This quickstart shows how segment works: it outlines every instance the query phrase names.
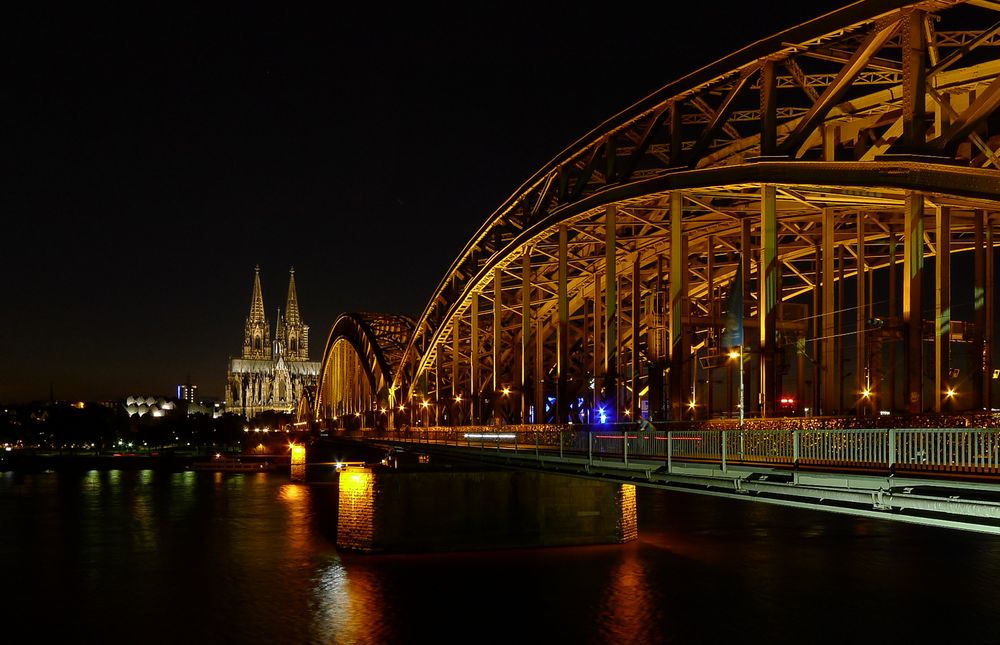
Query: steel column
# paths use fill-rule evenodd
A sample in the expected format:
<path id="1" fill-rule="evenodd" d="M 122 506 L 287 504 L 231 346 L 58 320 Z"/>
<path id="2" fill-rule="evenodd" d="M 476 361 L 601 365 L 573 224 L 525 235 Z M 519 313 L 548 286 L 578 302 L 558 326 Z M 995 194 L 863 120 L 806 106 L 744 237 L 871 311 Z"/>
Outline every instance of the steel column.
<path id="1" fill-rule="evenodd" d="M 606 252 L 605 273 L 605 302 L 604 371 L 604 391 L 605 403 L 617 410 L 616 392 L 617 388 L 617 323 L 618 313 L 617 309 L 616 238 L 616 222 L 617 206 L 609 205 L 606 210 L 605 221 L 606 231 L 605 248 Z"/>
<path id="2" fill-rule="evenodd" d="M 774 417 L 774 405 L 778 395 L 777 372 L 775 363 L 776 341 L 776 325 L 778 314 L 779 286 L 776 211 L 776 190 L 774 185 L 765 184 L 761 186 L 761 277 L 758 281 L 758 289 L 761 353 L 761 413 L 763 417 Z"/>
<path id="3" fill-rule="evenodd" d="M 530 394 L 533 390 L 532 384 L 529 378 L 529 359 L 531 352 L 531 315 L 530 311 L 531 303 L 531 262 L 529 253 L 525 252 L 521 257 L 522 271 L 521 296 L 521 333 L 520 356 L 520 380 L 521 422 L 525 424 L 529 422 L 529 412 L 531 398 Z"/>
<path id="4" fill-rule="evenodd" d="M 924 32 L 924 11 L 914 10 L 907 13 L 903 21 L 900 39 L 903 49 L 903 94 L 902 98 L 903 144 L 911 151 L 923 147 L 926 141 L 926 68 L 925 64 L 926 52 L 926 42 Z"/>
<path id="5" fill-rule="evenodd" d="M 594 324 L 593 335 L 593 407 L 595 411 L 601 406 L 601 395 L 604 371 L 603 370 L 604 359 L 602 347 L 602 307 L 601 278 L 599 273 L 595 271 L 593 278 L 593 320 Z"/>
<path id="6" fill-rule="evenodd" d="M 972 353 L 974 358 L 973 389 L 973 409 L 980 410 L 984 408 L 984 395 L 990 385 L 989 375 L 983 360 L 985 348 L 984 343 L 985 303 L 986 298 L 985 283 L 985 257 L 988 250 L 985 247 L 983 224 L 985 213 L 981 210 L 975 210 L 973 214 L 974 236 L 974 271 L 973 288 L 974 334 Z"/>
<path id="7" fill-rule="evenodd" d="M 541 315 L 537 315 L 535 321 L 535 361 L 534 376 L 535 410 L 534 415 L 535 423 L 547 423 L 548 419 L 546 418 L 544 405 L 545 401 L 544 340 L 544 323 Z"/>
<path id="8" fill-rule="evenodd" d="M 683 218 L 682 197 L 681 192 L 675 191 L 670 194 L 670 245 L 671 251 L 670 278 L 670 377 L 671 419 L 676 420 L 682 419 L 683 387 L 688 381 L 684 376 L 684 366 L 689 353 L 683 328 L 683 315 L 685 298 L 687 291 L 687 276 L 688 272 L 686 246 L 682 222 Z"/>
<path id="9" fill-rule="evenodd" d="M 640 300 L 641 270 L 640 255 L 637 250 L 633 266 L 632 295 L 631 340 L 630 344 L 631 354 L 631 387 L 632 391 L 629 404 L 630 416 L 632 420 L 637 420 L 639 416 L 639 378 L 641 367 L 639 356 L 639 337 L 641 304 Z"/>
<path id="10" fill-rule="evenodd" d="M 491 399 L 493 408 L 492 412 L 496 423 L 499 423 L 501 415 L 500 410 L 502 403 L 500 392 L 501 386 L 501 362 L 502 358 L 501 345 L 502 311 L 502 270 L 494 267 L 493 294 L 493 323 L 492 346 L 492 370 L 493 374 Z"/>
<path id="11" fill-rule="evenodd" d="M 936 228 L 935 241 L 937 245 L 935 261 L 935 339 L 934 344 L 935 352 L 934 361 L 935 385 L 934 410 L 939 413 L 954 406 L 951 394 L 952 388 L 950 376 L 950 336 L 951 314 L 950 273 L 950 211 L 949 207 L 935 206 L 935 222 Z"/>
<path id="12" fill-rule="evenodd" d="M 566 224 L 560 224 L 558 234 L 558 259 L 557 316 L 557 376 L 556 403 L 557 423 L 566 423 L 568 416 L 567 381 L 569 373 L 568 350 L 569 345 L 568 332 L 568 296 L 567 291 L 568 269 L 568 233 Z"/>
<path id="13" fill-rule="evenodd" d="M 834 412 L 836 374 L 835 373 L 835 353 L 834 336 L 835 318 L 834 287 L 835 263 L 835 219 L 833 209 L 825 208 L 822 215 L 822 278 L 821 282 L 822 298 L 822 356 L 820 364 L 822 387 L 821 414 L 828 415 Z"/>
<path id="14" fill-rule="evenodd" d="M 480 410 L 480 384 L 479 347 L 479 292 L 474 292 L 471 297 L 470 316 L 470 367 L 469 371 L 470 393 L 470 423 L 477 424 L 481 423 Z"/>
<path id="15" fill-rule="evenodd" d="M 775 155 L 777 151 L 777 84 L 776 61 L 768 59 L 762 62 L 760 73 L 760 155 L 765 156 Z"/>
<path id="16" fill-rule="evenodd" d="M 457 316 L 453 328 L 452 374 L 451 383 L 452 394 L 451 409 L 454 411 L 459 409 L 457 398 L 460 394 L 458 387 L 459 370 L 460 324 L 460 320 Z M 456 425 L 455 413 L 449 414 L 450 425 Z"/>
<path id="17" fill-rule="evenodd" d="M 907 349 L 905 353 L 904 362 L 906 375 L 907 409 L 912 415 L 923 412 L 922 393 L 922 315 L 923 235 L 923 196 L 913 191 L 906 191 L 904 203 L 904 270 L 903 293 L 903 323 Z"/>
<path id="18" fill-rule="evenodd" d="M 856 346 L 855 359 L 857 411 L 858 416 L 864 414 L 870 401 L 870 380 L 868 371 L 866 321 L 868 317 L 867 310 L 865 246 L 865 215 L 860 210 L 857 214 L 857 239 L 856 246 L 857 264 L 856 287 Z"/>
<path id="19" fill-rule="evenodd" d="M 716 297 L 714 279 L 714 251 L 715 237 L 710 235 L 707 239 L 706 268 L 706 289 L 708 296 L 709 329 L 718 330 L 718 302 Z M 714 388 L 713 377 L 714 367 L 710 365 L 707 370 L 707 386 L 704 390 L 704 402 L 705 418 L 711 419 L 713 414 L 713 392 Z"/>
<path id="20" fill-rule="evenodd" d="M 897 236 L 895 232 L 890 235 L 888 248 L 889 258 L 888 273 L 889 290 L 888 305 L 888 316 L 893 322 L 897 328 L 900 319 L 899 306 L 897 301 L 898 283 L 898 273 L 897 260 L 898 256 L 897 245 Z M 891 384 L 892 389 L 888 399 L 890 409 L 896 412 L 899 408 L 897 394 L 899 377 L 896 363 L 897 347 L 897 341 L 891 340 L 889 344 L 888 361 L 889 370 L 892 375 Z"/>
<path id="21" fill-rule="evenodd" d="M 995 289 L 995 263 L 994 232 L 992 218 L 987 212 L 985 224 L 986 244 L 987 251 L 985 261 L 985 291 L 986 295 L 984 331 L 984 348 L 983 359 L 985 368 L 986 388 L 984 394 L 984 407 L 988 410 L 992 409 L 993 390 L 992 371 L 993 367 L 992 358 L 992 340 L 995 321 L 994 313 L 996 296 Z"/>
<path id="22" fill-rule="evenodd" d="M 746 320 L 751 315 L 752 293 L 752 273 L 751 268 L 753 256 L 753 246 L 751 234 L 751 220 L 748 216 L 741 220 L 740 240 L 741 256 L 744 311 L 744 329 Z M 752 336 L 745 333 L 743 346 L 740 351 L 741 355 L 742 369 L 746 371 L 746 363 L 753 359 L 753 352 L 750 348 Z M 742 405 L 744 416 L 746 416 L 748 405 L 753 399 L 753 379 L 747 379 L 743 388 Z"/>

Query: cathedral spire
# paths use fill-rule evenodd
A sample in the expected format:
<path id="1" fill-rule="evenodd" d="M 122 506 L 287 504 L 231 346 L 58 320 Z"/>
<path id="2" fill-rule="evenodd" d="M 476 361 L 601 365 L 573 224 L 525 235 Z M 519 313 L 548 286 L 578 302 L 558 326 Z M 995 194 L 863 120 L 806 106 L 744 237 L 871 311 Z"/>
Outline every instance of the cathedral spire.
<path id="1" fill-rule="evenodd" d="M 249 316 L 249 321 L 256 322 L 261 322 L 265 320 L 265 315 L 260 278 L 260 268 L 258 264 L 255 268 L 255 274 L 252 295 L 252 299 Z"/>
<path id="2" fill-rule="evenodd" d="M 301 320 L 298 306 L 294 275 L 294 266 L 290 270 L 290 275 L 287 299 L 285 311 L 285 318 L 287 323 L 293 325 L 297 325 L 301 324 Z"/>
<path id="3" fill-rule="evenodd" d="M 255 271 L 250 311 L 246 320 L 243 353 L 243 359 L 262 360 L 269 360 L 271 356 L 270 337 L 270 325 L 265 316 L 260 278 L 260 268 L 257 264 Z"/>

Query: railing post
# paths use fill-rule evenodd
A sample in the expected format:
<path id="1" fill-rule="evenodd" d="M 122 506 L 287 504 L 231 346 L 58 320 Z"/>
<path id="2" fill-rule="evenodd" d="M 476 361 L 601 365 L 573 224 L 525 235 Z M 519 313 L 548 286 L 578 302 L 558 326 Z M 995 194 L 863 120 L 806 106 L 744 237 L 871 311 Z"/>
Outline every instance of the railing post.
<path id="1" fill-rule="evenodd" d="M 627 425 L 623 431 L 623 450 L 624 464 L 627 468 L 628 462 L 628 434 Z"/>
<path id="2" fill-rule="evenodd" d="M 672 474 L 672 435 L 673 431 L 667 431 L 666 435 L 667 449 L 667 475 Z"/>
<path id="3" fill-rule="evenodd" d="M 592 430 L 588 430 L 587 434 L 588 438 L 588 464 L 591 465 L 593 464 L 592 450 L 593 446 L 593 434 Z"/>
<path id="4" fill-rule="evenodd" d="M 535 448 L 536 459 L 538 459 L 539 455 L 539 443 L 538 432 L 534 430 Z"/>
<path id="5" fill-rule="evenodd" d="M 799 469 L 798 471 L 800 455 L 800 430 L 792 430 L 793 453 L 792 458 L 792 483 L 796 485 L 799 483 Z"/>
<path id="6" fill-rule="evenodd" d="M 727 472 L 727 461 L 726 438 L 727 434 L 724 429 L 721 433 L 721 467 L 723 473 Z"/>
<path id="7" fill-rule="evenodd" d="M 896 432 L 895 428 L 890 428 L 888 431 L 888 467 L 891 471 L 894 467 L 896 462 Z"/>
<path id="8" fill-rule="evenodd" d="M 557 432 L 559 432 L 559 454 L 560 458 L 563 458 L 564 453 L 563 448 L 563 430 L 561 429 Z"/>

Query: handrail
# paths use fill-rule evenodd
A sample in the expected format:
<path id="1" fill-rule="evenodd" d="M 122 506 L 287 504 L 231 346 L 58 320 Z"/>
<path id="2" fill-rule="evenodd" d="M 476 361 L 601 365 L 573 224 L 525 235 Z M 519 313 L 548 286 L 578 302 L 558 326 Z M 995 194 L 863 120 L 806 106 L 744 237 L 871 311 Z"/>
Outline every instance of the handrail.
<path id="1" fill-rule="evenodd" d="M 828 469 L 888 473 L 906 471 L 934 474 L 966 473 L 1000 477 L 1000 428 L 894 428 L 751 430 L 643 430 L 631 423 L 601 426 L 555 426 L 539 429 L 528 426 L 417 429 L 367 432 L 361 438 L 370 441 L 452 446 L 473 450 L 498 452 L 507 451 L 548 459 L 554 456 L 585 456 L 589 461 L 620 461 L 627 466 L 629 461 L 662 460 L 670 467 L 677 462 L 715 463 L 725 470 L 738 464 L 791 469 Z"/>

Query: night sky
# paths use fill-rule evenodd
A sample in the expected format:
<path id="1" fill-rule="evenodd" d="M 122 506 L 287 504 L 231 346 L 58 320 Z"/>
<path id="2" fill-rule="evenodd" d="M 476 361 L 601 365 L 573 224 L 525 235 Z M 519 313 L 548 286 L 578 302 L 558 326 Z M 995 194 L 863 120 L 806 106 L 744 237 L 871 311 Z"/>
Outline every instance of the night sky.
<path id="1" fill-rule="evenodd" d="M 25 9 L 8 17 L 4 35 L 5 91 L 3 222 L 0 274 L 4 306 L 0 321 L 0 403 L 55 398 L 74 400 L 119 399 L 131 394 L 167 395 L 189 377 L 203 396 L 222 396 L 228 357 L 240 354 L 255 265 L 261 266 L 265 305 L 272 320 L 285 302 L 289 267 L 295 266 L 301 315 L 310 326 L 311 358 L 318 361 L 331 323 L 344 310 L 417 314 L 470 236 L 520 184 L 576 139 L 656 89 L 738 48 L 842 3 L 683 3 L 686 17 L 670 11 L 676 3 L 603 3 L 607 11 L 574 3 L 463 3 L 458 9 L 416 2 L 403 9 L 372 2 L 343 14 L 306 12 L 274 2 L 264 10 L 187 8 L 51 11 Z"/>

